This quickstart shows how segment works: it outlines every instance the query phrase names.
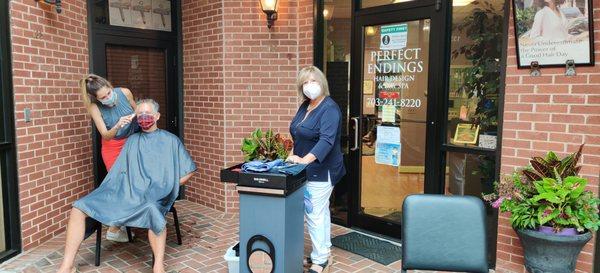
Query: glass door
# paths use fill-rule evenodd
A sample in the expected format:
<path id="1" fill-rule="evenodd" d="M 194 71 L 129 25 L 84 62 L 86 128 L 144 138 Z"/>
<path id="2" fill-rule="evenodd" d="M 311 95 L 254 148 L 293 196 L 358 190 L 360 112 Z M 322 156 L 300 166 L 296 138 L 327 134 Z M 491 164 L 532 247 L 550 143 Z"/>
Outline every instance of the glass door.
<path id="1" fill-rule="evenodd" d="M 402 204 L 407 195 L 423 193 L 439 193 L 441 188 L 438 170 L 435 166 L 440 166 L 439 148 L 437 119 L 439 120 L 437 96 L 443 96 L 444 57 L 445 32 L 443 12 L 432 6 L 371 14 L 356 17 L 354 62 L 352 79 L 353 89 L 351 100 L 352 124 L 354 128 L 354 141 L 351 145 L 353 155 L 351 164 L 357 172 L 352 176 L 356 179 L 353 225 L 375 232 L 399 238 L 401 233 Z"/>

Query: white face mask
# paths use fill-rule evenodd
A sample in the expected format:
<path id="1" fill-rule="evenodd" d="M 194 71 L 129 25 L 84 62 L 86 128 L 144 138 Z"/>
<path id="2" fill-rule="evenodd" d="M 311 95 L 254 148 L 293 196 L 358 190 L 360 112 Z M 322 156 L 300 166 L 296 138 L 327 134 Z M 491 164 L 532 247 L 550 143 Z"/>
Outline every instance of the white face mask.
<path id="1" fill-rule="evenodd" d="M 303 85 L 303 94 L 309 98 L 309 99 L 313 100 L 320 96 L 322 93 L 321 87 L 318 83 L 314 82 L 310 82 Z"/>

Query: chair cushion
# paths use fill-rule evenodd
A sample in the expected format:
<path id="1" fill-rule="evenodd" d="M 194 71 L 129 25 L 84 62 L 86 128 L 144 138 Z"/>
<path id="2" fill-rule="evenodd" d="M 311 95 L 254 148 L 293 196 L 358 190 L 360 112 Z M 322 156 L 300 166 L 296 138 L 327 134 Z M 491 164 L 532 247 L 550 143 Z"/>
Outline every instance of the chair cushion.
<path id="1" fill-rule="evenodd" d="M 421 195 L 412 195 L 406 198 L 403 205 L 402 228 L 403 256 L 402 262 L 404 270 L 413 269 L 488 273 L 485 215 L 483 203 L 480 199 L 472 196 L 451 196 L 423 194 Z"/>

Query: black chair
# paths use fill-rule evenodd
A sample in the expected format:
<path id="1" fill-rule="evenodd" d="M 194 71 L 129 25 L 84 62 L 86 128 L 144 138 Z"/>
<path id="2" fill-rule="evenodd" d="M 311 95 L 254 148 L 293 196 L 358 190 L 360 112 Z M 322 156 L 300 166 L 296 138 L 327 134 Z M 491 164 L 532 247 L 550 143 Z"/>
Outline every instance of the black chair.
<path id="1" fill-rule="evenodd" d="M 485 213 L 483 202 L 478 198 L 471 196 L 450 196 L 423 194 L 408 196 L 403 203 L 402 226 L 402 272 L 409 270 L 435 270 L 444 271 L 488 273 Z"/>
<path id="2" fill-rule="evenodd" d="M 102 224 L 92 218 L 88 217 L 86 220 L 86 231 L 84 239 L 90 237 L 94 233 L 96 233 L 95 258 L 95 266 L 99 266 L 100 264 L 101 249 L 102 233 Z M 177 243 L 178 245 L 182 245 L 182 241 L 179 221 L 178 218 L 177 211 L 174 203 L 170 210 L 173 215 L 175 229 L 176 233 Z M 132 242 L 132 235 L 130 227 L 126 227 L 129 242 Z"/>

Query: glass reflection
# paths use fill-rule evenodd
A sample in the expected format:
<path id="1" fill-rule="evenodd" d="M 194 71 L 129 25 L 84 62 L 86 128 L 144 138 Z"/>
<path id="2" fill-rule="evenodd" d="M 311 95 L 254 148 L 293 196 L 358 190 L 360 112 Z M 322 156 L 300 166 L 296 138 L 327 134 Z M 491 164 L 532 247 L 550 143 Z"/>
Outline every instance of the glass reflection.
<path id="1" fill-rule="evenodd" d="M 452 145 L 495 149 L 498 121 L 498 97 L 500 85 L 500 60 L 502 51 L 503 7 L 503 1 L 468 1 L 455 1 L 453 12 L 453 24 L 451 48 L 452 56 L 450 70 L 450 84 L 448 118 L 448 143 Z"/>

